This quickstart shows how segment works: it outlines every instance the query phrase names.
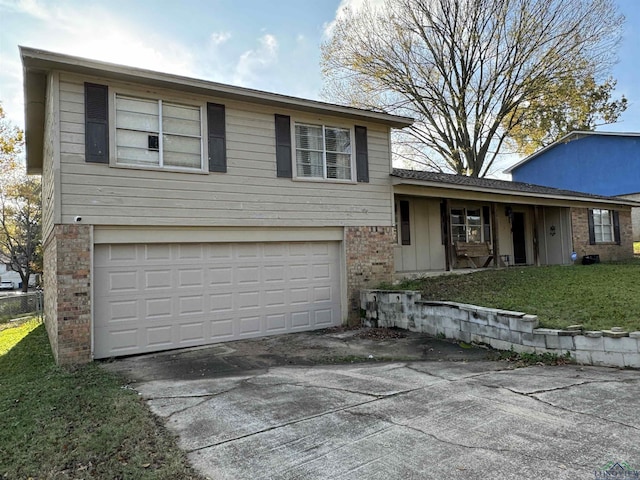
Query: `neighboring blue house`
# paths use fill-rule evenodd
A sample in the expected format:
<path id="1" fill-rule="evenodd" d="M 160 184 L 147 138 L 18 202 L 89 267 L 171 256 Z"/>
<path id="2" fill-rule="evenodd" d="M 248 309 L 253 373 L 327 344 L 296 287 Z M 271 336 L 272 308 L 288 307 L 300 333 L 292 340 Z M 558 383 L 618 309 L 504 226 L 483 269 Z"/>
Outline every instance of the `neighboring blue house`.
<path id="1" fill-rule="evenodd" d="M 590 132 L 575 131 L 570 133 L 554 143 L 534 153 L 505 171 L 511 174 L 513 181 L 522 182 L 606 196 L 620 196 L 627 199 L 640 201 L 640 133 Z M 640 207 L 632 210 L 634 241 L 640 241 Z"/>

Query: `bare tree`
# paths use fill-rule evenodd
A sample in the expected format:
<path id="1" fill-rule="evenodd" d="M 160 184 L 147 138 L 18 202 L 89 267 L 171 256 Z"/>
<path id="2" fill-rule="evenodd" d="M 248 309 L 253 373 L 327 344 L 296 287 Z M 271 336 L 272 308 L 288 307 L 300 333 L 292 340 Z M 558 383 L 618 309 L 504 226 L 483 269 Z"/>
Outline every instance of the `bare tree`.
<path id="1" fill-rule="evenodd" d="M 484 176 L 490 171 L 497 157 L 507 146 L 522 147 L 517 141 L 509 143 L 510 135 L 520 124 L 553 107 L 553 92 L 573 81 L 585 78 L 602 79 L 614 62 L 624 17 L 617 12 L 613 0 L 387 0 L 383 7 L 376 9 L 365 0 L 365 6 L 356 12 L 345 10 L 336 21 L 329 38 L 322 46 L 322 66 L 327 80 L 323 94 L 328 100 L 385 112 L 413 116 L 417 122 L 405 132 L 399 144 L 401 156 L 417 159 L 429 167 L 474 176 Z M 584 101 L 577 96 L 576 105 Z"/>
<path id="2" fill-rule="evenodd" d="M 22 150 L 23 142 L 23 132 L 6 121 L 2 105 L 0 104 L 0 256 L 9 264 L 11 269 L 19 273 L 22 283 L 22 290 L 26 292 L 28 288 L 29 277 L 33 273 L 42 272 L 41 229 L 41 183 L 39 177 L 26 177 L 24 165 L 18 160 Z"/>

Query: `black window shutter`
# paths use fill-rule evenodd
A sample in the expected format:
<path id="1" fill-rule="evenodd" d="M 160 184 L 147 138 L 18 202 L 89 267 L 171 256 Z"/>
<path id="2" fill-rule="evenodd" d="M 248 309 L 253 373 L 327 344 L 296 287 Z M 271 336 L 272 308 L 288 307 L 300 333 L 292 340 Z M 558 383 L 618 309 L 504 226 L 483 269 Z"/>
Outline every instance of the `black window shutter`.
<path id="1" fill-rule="evenodd" d="M 86 83 L 85 84 L 85 162 L 109 164 L 109 137 L 108 114 L 108 86 Z"/>
<path id="2" fill-rule="evenodd" d="M 210 172 L 227 172 L 226 146 L 225 105 L 211 103 L 207 103 L 208 144 L 208 167 Z"/>
<path id="3" fill-rule="evenodd" d="M 275 114 L 276 155 L 277 177 L 288 178 L 292 178 L 292 148 L 291 133 L 290 116 Z"/>
<path id="4" fill-rule="evenodd" d="M 588 220 L 589 240 L 589 244 L 593 245 L 596 243 L 595 240 L 594 222 L 593 217 L 593 210 L 589 208 L 588 213 Z"/>
<path id="5" fill-rule="evenodd" d="M 369 182 L 368 156 L 367 133 L 367 128 L 362 126 L 355 126 L 356 163 L 357 181 L 360 182 Z"/>
<path id="6" fill-rule="evenodd" d="M 400 214 L 401 236 L 401 245 L 411 245 L 410 222 L 410 216 L 409 201 L 402 200 L 398 203 L 400 203 Z"/>
<path id="7" fill-rule="evenodd" d="M 443 200 L 440 204 L 440 213 L 441 235 L 441 244 L 445 246 L 447 233 L 446 224 L 447 218 L 446 205 L 444 201 Z"/>
<path id="8" fill-rule="evenodd" d="M 613 221 L 614 233 L 614 237 L 616 244 L 620 245 L 621 243 L 620 229 L 619 216 L 619 212 L 617 211 L 613 211 Z"/>
<path id="9" fill-rule="evenodd" d="M 484 242 L 492 242 L 491 238 L 490 215 L 490 208 L 487 206 L 483 206 L 482 209 L 483 222 L 484 236 Z"/>

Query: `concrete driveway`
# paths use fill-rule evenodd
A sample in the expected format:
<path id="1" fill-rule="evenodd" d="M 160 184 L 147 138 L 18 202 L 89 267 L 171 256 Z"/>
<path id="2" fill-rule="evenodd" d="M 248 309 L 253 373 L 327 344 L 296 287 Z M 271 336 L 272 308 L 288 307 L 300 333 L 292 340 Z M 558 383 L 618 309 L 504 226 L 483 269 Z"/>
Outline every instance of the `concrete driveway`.
<path id="1" fill-rule="evenodd" d="M 574 366 L 541 366 L 513 369 L 509 363 L 489 361 L 485 350 L 466 349 L 417 334 L 405 334 L 400 338 L 376 338 L 357 331 L 324 333 L 309 333 L 219 345 L 207 348 L 135 357 L 104 364 L 108 368 L 127 375 L 152 409 L 179 438 L 179 444 L 196 468 L 211 479 L 486 479 L 589 479 L 608 462 L 623 462 L 640 471 L 640 373 L 636 371 Z M 365 363 L 349 363 L 360 358 L 368 359 Z"/>

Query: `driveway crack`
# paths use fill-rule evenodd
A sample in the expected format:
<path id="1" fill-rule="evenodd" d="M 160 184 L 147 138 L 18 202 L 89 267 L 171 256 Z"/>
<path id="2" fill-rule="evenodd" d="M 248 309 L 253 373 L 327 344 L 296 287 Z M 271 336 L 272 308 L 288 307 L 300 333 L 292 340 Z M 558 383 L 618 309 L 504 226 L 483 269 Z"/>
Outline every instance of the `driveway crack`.
<path id="1" fill-rule="evenodd" d="M 639 427 L 617 420 L 600 416 L 592 413 L 571 409 L 551 402 L 538 397 L 537 394 L 563 390 L 567 390 L 572 387 L 597 383 L 611 383 L 607 381 L 602 382 L 598 381 L 587 381 L 587 382 L 549 389 L 525 393 L 517 391 L 507 387 L 499 387 L 517 395 L 527 397 L 546 405 L 567 412 L 584 416 L 598 419 L 607 423 L 610 423 L 640 431 Z"/>

